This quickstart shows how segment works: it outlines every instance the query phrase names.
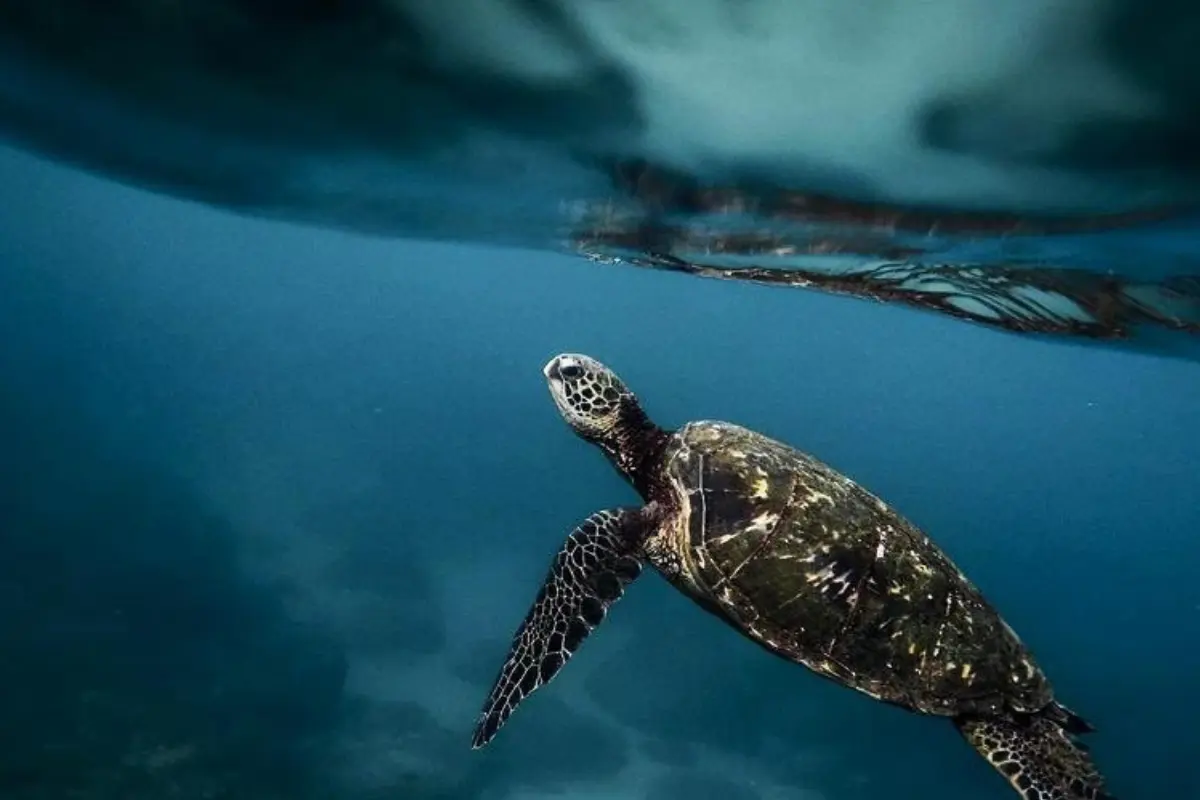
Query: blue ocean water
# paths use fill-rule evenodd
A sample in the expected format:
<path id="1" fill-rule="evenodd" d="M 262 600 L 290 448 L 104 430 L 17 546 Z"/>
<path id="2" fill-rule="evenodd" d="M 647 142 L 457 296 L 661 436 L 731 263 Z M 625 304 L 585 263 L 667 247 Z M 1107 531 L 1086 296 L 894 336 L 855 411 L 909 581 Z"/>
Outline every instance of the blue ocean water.
<path id="1" fill-rule="evenodd" d="M 0 469 L 0 709 L 0 795 L 6 798 L 389 798 L 455 800 L 574 798 L 893 800 L 1011 797 L 1011 791 L 945 724 L 874 703 L 760 652 L 648 574 L 635 585 L 556 681 L 529 700 L 487 750 L 469 751 L 470 729 L 511 636 L 567 530 L 592 511 L 637 499 L 595 451 L 571 435 L 552 406 L 539 370 L 558 351 L 586 351 L 618 369 L 661 425 L 713 417 L 748 425 L 815 454 L 880 494 L 934 537 L 997 605 L 1038 656 L 1063 701 L 1097 725 L 1092 751 L 1122 800 L 1200 797 L 1193 761 L 1200 748 L 1200 583 L 1200 509 L 1194 500 L 1200 449 L 1200 372 L 1195 363 L 1016 337 L 916 312 L 847 299 L 608 268 L 547 254 L 378 240 L 238 217 L 137 191 L 4 151 L 0 252 Z"/>

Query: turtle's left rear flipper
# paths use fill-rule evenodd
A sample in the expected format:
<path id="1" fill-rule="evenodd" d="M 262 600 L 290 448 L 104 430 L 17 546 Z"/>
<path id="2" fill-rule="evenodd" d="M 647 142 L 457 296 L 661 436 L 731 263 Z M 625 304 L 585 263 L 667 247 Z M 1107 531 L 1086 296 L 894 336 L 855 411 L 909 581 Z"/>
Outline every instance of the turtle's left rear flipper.
<path id="1" fill-rule="evenodd" d="M 1061 720 L 1060 707 L 1052 705 L 1048 712 L 1021 719 L 1012 719 L 966 716 L 955 719 L 955 724 L 966 739 L 997 771 L 1001 773 L 1024 800 L 1117 800 L 1105 790 L 1104 781 L 1085 748 L 1075 742 Z M 1078 722 L 1080 732 L 1091 728 L 1067 712 L 1064 720 Z"/>
<path id="2" fill-rule="evenodd" d="M 472 747 L 477 749 L 488 743 L 523 699 L 553 678 L 593 629 L 602 622 L 610 605 L 621 597 L 626 586 L 639 576 L 642 568 L 640 545 L 644 538 L 645 513 L 634 507 L 597 512 L 589 517 L 571 533 L 553 561 L 542 587 L 525 619 L 513 637 L 510 651 L 482 710 L 474 733 Z"/>

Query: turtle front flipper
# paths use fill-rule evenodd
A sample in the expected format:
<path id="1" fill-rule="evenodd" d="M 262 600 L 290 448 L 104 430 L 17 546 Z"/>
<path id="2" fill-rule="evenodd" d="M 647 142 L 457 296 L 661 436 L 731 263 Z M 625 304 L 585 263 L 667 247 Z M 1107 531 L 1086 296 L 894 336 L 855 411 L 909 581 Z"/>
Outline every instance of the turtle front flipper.
<path id="1" fill-rule="evenodd" d="M 1041 713 L 1022 719 L 965 716 L 954 719 L 956 726 L 967 740 L 1012 786 L 1024 800 L 1116 800 L 1105 789 L 1104 780 L 1092 762 L 1085 748 L 1073 740 L 1070 725 L 1065 729 L 1052 712 L 1060 708 L 1052 705 L 1049 713 Z M 1090 730 L 1089 725 L 1075 730 Z"/>
<path id="2" fill-rule="evenodd" d="M 624 508 L 596 512 L 574 529 L 554 559 L 542 587 L 525 619 L 514 635 L 509 654 L 483 707 L 473 737 L 473 750 L 482 747 L 490 741 L 523 699 L 553 678 L 588 636 L 604 619 L 608 609 L 642 571 L 641 543 L 644 539 L 646 514 L 642 509 Z"/>

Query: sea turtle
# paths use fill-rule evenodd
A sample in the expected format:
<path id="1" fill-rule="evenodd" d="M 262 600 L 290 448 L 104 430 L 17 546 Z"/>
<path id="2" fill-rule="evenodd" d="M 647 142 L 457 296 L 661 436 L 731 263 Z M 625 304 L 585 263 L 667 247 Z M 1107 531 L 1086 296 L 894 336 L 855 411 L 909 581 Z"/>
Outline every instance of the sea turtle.
<path id="1" fill-rule="evenodd" d="M 523 699 L 553 678 L 648 562 L 678 590 L 767 650 L 869 696 L 919 713 L 946 717 L 1025 800 L 1113 800 L 1085 749 L 1074 737 L 1094 728 L 1054 698 L 1051 686 L 1025 646 L 971 582 L 926 535 L 873 494 L 819 460 L 747 428 L 721 421 L 695 421 L 671 433 L 653 424 L 633 394 L 612 370 L 589 356 L 566 353 L 550 360 L 543 370 L 559 412 L 580 437 L 598 446 L 646 502 L 643 506 L 603 510 L 588 517 L 567 537 L 521 627 L 478 719 L 472 747 L 486 746 Z"/>

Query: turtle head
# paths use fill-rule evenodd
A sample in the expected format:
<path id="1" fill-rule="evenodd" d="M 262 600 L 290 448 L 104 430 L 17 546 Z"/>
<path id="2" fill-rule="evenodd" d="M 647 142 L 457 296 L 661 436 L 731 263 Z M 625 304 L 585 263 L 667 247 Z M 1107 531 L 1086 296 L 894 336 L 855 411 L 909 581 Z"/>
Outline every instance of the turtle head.
<path id="1" fill-rule="evenodd" d="M 638 410 L 636 398 L 614 372 L 599 361 L 581 354 L 565 353 L 552 358 L 543 369 L 552 398 L 564 419 L 581 437 L 593 441 L 605 440 L 618 433 L 623 420 L 628 418 L 629 412 Z"/>

